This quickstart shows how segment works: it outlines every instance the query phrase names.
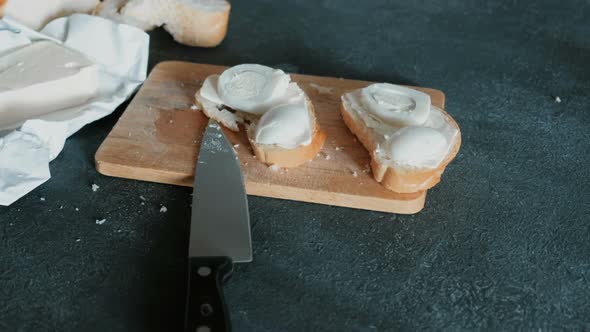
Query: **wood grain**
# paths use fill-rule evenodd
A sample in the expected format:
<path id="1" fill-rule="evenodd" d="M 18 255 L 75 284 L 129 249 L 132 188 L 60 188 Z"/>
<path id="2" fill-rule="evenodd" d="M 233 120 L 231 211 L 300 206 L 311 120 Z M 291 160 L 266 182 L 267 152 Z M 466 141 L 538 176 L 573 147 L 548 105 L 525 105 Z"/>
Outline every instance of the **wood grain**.
<path id="1" fill-rule="evenodd" d="M 228 139 L 234 144 L 238 144 L 236 150 L 245 174 L 247 193 L 253 195 L 404 214 L 416 213 L 422 209 L 425 202 L 426 192 L 399 194 L 387 190 L 373 179 L 368 166 L 370 159 L 367 152 L 344 125 L 339 112 L 340 97 L 343 93 L 366 86 L 373 82 L 293 74 L 292 78 L 308 95 L 314 104 L 320 125 L 326 131 L 328 138 L 320 154 L 313 160 L 299 167 L 274 171 L 255 159 L 243 129 L 237 133 L 225 130 Z M 220 73 L 227 67 L 183 62 L 164 62 L 157 65 L 95 155 L 97 171 L 105 175 L 192 187 L 195 164 L 203 132 L 208 120 L 200 111 L 190 109 L 194 102 L 194 94 L 208 75 Z M 438 90 L 415 87 L 429 94 L 434 105 L 444 109 L 444 94 Z"/>

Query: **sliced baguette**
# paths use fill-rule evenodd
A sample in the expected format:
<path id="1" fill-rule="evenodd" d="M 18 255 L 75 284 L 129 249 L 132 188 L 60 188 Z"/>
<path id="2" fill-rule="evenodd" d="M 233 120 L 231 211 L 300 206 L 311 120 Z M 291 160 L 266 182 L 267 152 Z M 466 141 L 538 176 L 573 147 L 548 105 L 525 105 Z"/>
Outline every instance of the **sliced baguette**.
<path id="1" fill-rule="evenodd" d="M 455 157 L 459 150 L 461 142 L 461 137 L 459 127 L 452 117 L 442 110 L 441 110 L 445 118 L 458 132 L 455 140 L 444 160 L 435 168 L 417 169 L 404 168 L 386 165 L 385 161 L 380 159 L 377 155 L 377 147 L 376 133 L 366 125 L 365 121 L 357 115 L 355 111 L 346 106 L 343 99 L 340 107 L 344 122 L 349 129 L 358 139 L 370 154 L 371 158 L 371 167 L 374 179 L 390 190 L 399 193 L 411 193 L 420 192 L 431 188 L 440 182 L 440 178 L 446 167 Z"/>
<path id="2" fill-rule="evenodd" d="M 226 0 L 106 0 L 95 9 L 95 14 L 123 23 L 130 24 L 147 31 L 160 26 L 170 33 L 177 42 L 190 46 L 213 47 L 221 43 L 227 32 L 227 28 L 231 6 Z"/>
<path id="3" fill-rule="evenodd" d="M 241 123 L 246 129 L 246 133 L 255 155 L 262 162 L 268 165 L 276 165 L 280 167 L 295 167 L 313 159 L 321 149 L 327 137 L 318 124 L 313 105 L 310 100 L 306 97 L 306 102 L 314 124 L 311 144 L 306 145 L 302 145 L 292 149 L 287 149 L 276 145 L 258 144 L 255 140 L 255 134 L 256 126 L 260 117 L 251 114 L 238 111 L 232 112 L 222 106 L 217 105 L 203 98 L 200 94 L 200 90 L 195 94 L 196 103 L 205 115 L 210 118 L 214 119 L 230 130 L 238 132 Z"/>

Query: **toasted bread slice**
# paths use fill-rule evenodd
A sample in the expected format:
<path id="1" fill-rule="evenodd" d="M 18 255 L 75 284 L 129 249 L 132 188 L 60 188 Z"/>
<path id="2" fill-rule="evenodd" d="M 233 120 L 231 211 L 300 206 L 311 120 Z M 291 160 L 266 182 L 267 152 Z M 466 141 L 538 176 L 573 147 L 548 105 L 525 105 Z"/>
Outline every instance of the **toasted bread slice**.
<path id="1" fill-rule="evenodd" d="M 374 178 L 389 190 L 400 193 L 411 193 L 423 191 L 433 187 L 440 182 L 440 178 L 446 167 L 455 157 L 459 150 L 461 142 L 461 137 L 459 127 L 452 117 L 442 110 L 436 108 L 436 112 L 441 112 L 442 117 L 446 123 L 456 129 L 456 134 L 443 160 L 435 167 L 406 167 L 393 164 L 388 160 L 378 153 L 379 147 L 379 142 L 383 137 L 372 128 L 368 126 L 366 122 L 343 96 L 341 106 L 341 113 L 345 124 L 363 145 L 370 154 L 371 158 L 371 167 Z"/>

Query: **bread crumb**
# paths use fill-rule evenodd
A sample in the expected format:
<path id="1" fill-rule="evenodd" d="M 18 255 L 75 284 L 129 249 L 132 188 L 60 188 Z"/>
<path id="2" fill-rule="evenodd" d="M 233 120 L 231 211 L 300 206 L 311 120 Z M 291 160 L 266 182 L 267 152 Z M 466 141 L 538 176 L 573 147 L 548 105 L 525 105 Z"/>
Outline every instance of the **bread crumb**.
<path id="1" fill-rule="evenodd" d="M 237 149 L 238 148 L 240 147 L 240 144 L 236 144 L 232 146 Z"/>
<path id="2" fill-rule="evenodd" d="M 63 209 L 64 207 L 62 204 L 59 209 Z"/>
<path id="3" fill-rule="evenodd" d="M 131 137 L 131 132 L 128 132 L 128 137 Z"/>
<path id="4" fill-rule="evenodd" d="M 271 171 L 272 171 L 276 172 L 280 170 L 280 167 L 278 165 L 274 164 L 273 164 L 268 167 Z"/>
<path id="5" fill-rule="evenodd" d="M 248 162 L 245 162 L 244 165 L 247 166 L 248 164 Z"/>
<path id="6" fill-rule="evenodd" d="M 93 192 L 95 192 L 101 187 L 95 184 L 91 184 L 93 185 L 91 187 Z"/>
<path id="7" fill-rule="evenodd" d="M 40 197 L 40 201 L 45 201 L 45 198 L 44 197 Z"/>
<path id="8" fill-rule="evenodd" d="M 75 208 L 75 211 L 79 211 L 79 208 Z"/>
<path id="9" fill-rule="evenodd" d="M 98 219 L 94 222 L 98 225 L 101 225 L 105 223 L 106 221 L 106 219 L 104 219 L 98 220 Z"/>
<path id="10" fill-rule="evenodd" d="M 190 109 L 193 110 L 199 110 L 199 107 L 193 104 L 193 105 L 190 106 Z"/>
<path id="11" fill-rule="evenodd" d="M 321 155 L 322 154 L 318 153 L 317 152 L 316 157 L 320 157 Z"/>
<path id="12" fill-rule="evenodd" d="M 344 80 L 344 78 L 343 77 L 339 77 L 338 80 Z"/>
<path id="13" fill-rule="evenodd" d="M 143 202 L 139 203 L 143 206 L 145 205 L 145 202 Z"/>
<path id="14" fill-rule="evenodd" d="M 197 144 L 199 142 L 196 140 L 194 140 L 194 144 Z"/>
<path id="15" fill-rule="evenodd" d="M 352 171 L 352 175 L 353 177 L 357 177 L 358 175 L 357 171 Z"/>
<path id="16" fill-rule="evenodd" d="M 555 102 L 560 103 L 561 103 L 561 98 L 558 96 L 555 97 Z"/>
<path id="17" fill-rule="evenodd" d="M 220 138 L 224 135 L 221 134 L 217 134 L 217 137 Z"/>
<path id="18" fill-rule="evenodd" d="M 162 205 L 159 211 L 162 213 L 165 213 L 169 210 L 166 208 L 167 207 Z"/>
<path id="19" fill-rule="evenodd" d="M 80 242 L 82 240 L 79 238 L 75 240 L 77 241 L 75 242 Z"/>
<path id="20" fill-rule="evenodd" d="M 145 201 L 146 200 L 144 196 L 141 195 L 139 196 L 140 200 Z"/>
<path id="21" fill-rule="evenodd" d="M 169 122 L 171 125 L 174 121 L 173 120 L 169 120 Z"/>
<path id="22" fill-rule="evenodd" d="M 325 155 L 325 160 L 330 160 L 331 158 L 331 156 L 329 155 Z"/>
<path id="23" fill-rule="evenodd" d="M 324 87 L 314 83 L 309 83 L 310 87 L 314 89 L 320 94 L 332 94 L 333 92 L 333 88 L 329 87 Z"/>
<path id="24" fill-rule="evenodd" d="M 343 150 L 343 147 L 335 147 L 335 150 L 338 151 L 339 151 Z"/>

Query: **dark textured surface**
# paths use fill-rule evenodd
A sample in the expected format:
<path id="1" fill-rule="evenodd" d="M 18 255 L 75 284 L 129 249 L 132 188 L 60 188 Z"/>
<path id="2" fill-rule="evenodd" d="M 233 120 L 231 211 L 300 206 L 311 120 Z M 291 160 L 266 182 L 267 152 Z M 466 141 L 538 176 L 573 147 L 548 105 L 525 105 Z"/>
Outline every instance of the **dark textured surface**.
<path id="1" fill-rule="evenodd" d="M 180 60 L 228 65 L 254 61 L 301 73 L 413 84 L 441 89 L 447 93 L 447 109 L 461 126 L 464 141 L 460 154 L 444 175 L 442 183 L 429 193 L 425 210 L 416 216 L 402 216 L 254 197 L 250 199 L 255 262 L 238 266 L 226 289 L 235 331 L 304 331 L 475 330 L 590 330 L 590 150 L 590 3 L 586 1 L 351 1 L 250 1 L 234 1 L 228 39 L 218 49 L 206 50 L 178 45 L 162 30 L 152 32 L 150 67 L 163 60 Z M 0 209 L 0 331 L 152 331 L 179 330 L 183 318 L 190 189 L 99 176 L 95 170 L 92 157 L 124 108 L 108 118 L 88 126 L 67 141 L 64 151 L 51 165 L 53 179 L 10 207 Z M 97 218 L 107 218 L 105 225 L 95 225 Z M 168 213 L 159 213 L 160 203 L 168 207 Z M 100 185 L 98 192 L 92 192 L 91 183 Z M 147 198 L 142 207 L 139 196 Z"/>

